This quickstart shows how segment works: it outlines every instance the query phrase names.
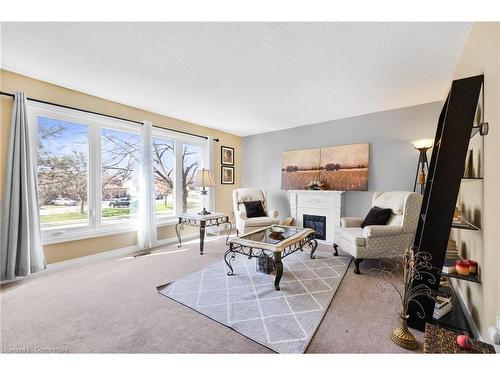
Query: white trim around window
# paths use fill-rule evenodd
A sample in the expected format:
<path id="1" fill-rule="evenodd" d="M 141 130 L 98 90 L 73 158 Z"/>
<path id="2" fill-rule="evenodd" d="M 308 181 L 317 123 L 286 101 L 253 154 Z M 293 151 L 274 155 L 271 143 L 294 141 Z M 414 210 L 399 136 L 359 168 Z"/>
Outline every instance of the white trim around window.
<path id="1" fill-rule="evenodd" d="M 107 223 L 102 222 L 101 213 L 102 206 L 101 171 L 101 143 L 102 129 L 110 129 L 133 134 L 141 135 L 141 126 L 130 122 L 35 102 L 29 102 L 28 110 L 30 125 L 35 127 L 33 134 L 38 135 L 38 123 L 37 118 L 41 116 L 54 119 L 88 126 L 88 151 L 87 196 L 88 224 L 79 226 L 65 225 L 53 228 L 42 228 L 42 239 L 44 244 L 50 244 L 137 231 L 137 219 L 117 220 Z M 177 223 L 177 216 L 182 210 L 182 176 L 180 172 L 182 168 L 182 149 L 184 144 L 195 145 L 203 148 L 201 166 L 207 165 L 209 169 L 207 158 L 207 140 L 157 128 L 153 128 L 152 137 L 174 141 L 174 207 L 173 214 L 166 216 L 155 216 L 156 228 Z M 38 162 L 38 140 L 35 136 L 33 142 L 34 156 Z M 213 198 L 209 196 L 208 200 L 210 209 Z M 150 209 L 154 211 L 155 207 L 151 205 Z M 208 195 L 212 195 L 212 188 Z M 152 186 L 153 192 L 156 187 Z"/>

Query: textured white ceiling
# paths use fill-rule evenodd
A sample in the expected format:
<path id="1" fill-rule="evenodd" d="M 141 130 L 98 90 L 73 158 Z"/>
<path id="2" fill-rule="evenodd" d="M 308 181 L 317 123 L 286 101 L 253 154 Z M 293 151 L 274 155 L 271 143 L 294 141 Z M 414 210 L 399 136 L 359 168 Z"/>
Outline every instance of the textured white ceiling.
<path id="1" fill-rule="evenodd" d="M 115 101 L 240 135 L 248 135 L 424 103 L 443 99 L 464 44 L 470 25 L 466 23 L 3 23 L 1 36 L 2 68 Z"/>

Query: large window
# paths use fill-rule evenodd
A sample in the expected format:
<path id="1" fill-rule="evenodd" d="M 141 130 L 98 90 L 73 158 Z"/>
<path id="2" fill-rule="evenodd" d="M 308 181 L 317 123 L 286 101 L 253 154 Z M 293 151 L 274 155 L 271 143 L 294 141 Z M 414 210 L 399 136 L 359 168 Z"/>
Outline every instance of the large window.
<path id="1" fill-rule="evenodd" d="M 183 144 L 182 161 L 182 212 L 197 212 L 201 210 L 201 197 L 199 188 L 193 188 L 193 184 L 196 171 L 201 167 L 203 155 L 203 148 L 197 145 L 187 144 Z"/>
<path id="2" fill-rule="evenodd" d="M 142 139 L 140 125 L 77 111 L 39 104 L 30 104 L 30 123 L 36 126 L 38 188 L 40 205 L 40 218 L 45 243 L 57 242 L 77 238 L 91 237 L 99 233 L 105 234 L 136 229 L 140 202 L 147 200 L 141 189 L 151 189 L 153 199 L 146 209 L 155 214 L 157 225 L 167 225 L 175 222 L 175 216 L 182 212 L 198 212 L 201 208 L 201 198 L 199 188 L 193 186 L 195 173 L 204 166 L 205 140 L 155 128 L 150 141 Z M 141 183 L 141 168 L 151 165 L 154 182 Z M 152 144 L 150 164 L 141 159 L 147 154 L 143 148 L 143 144 Z"/>
<path id="3" fill-rule="evenodd" d="M 101 133 L 101 187 L 102 191 L 101 196 L 101 219 L 103 223 L 119 220 L 129 220 L 136 217 L 138 209 L 139 187 L 140 155 L 141 137 L 137 134 L 105 128 Z"/>
<path id="4" fill-rule="evenodd" d="M 154 208 L 157 217 L 166 217 L 173 216 L 175 212 L 175 205 L 174 201 L 175 191 L 175 162 L 174 141 L 172 140 L 155 137 L 153 137 L 153 148 L 152 153 L 154 173 Z"/>
<path id="5" fill-rule="evenodd" d="M 88 149 L 89 145 L 88 126 L 76 123 L 39 116 L 37 120 L 38 128 L 38 187 L 40 210 L 40 220 L 42 228 L 51 228 L 87 226 L 89 222 L 88 211 L 88 168 L 89 160 Z"/>

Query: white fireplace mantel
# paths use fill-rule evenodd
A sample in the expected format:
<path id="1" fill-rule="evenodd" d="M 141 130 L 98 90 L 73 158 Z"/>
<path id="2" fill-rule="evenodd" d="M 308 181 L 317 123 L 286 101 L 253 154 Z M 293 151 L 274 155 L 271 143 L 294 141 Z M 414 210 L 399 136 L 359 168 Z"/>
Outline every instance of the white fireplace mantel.
<path id="1" fill-rule="evenodd" d="M 303 226 L 303 215 L 317 215 L 326 217 L 326 240 L 321 242 L 333 244 L 333 230 L 334 226 L 340 226 L 340 219 L 344 211 L 344 191 L 314 190 L 290 190 L 289 195 L 291 216 L 295 219 L 295 225 L 299 226 Z"/>

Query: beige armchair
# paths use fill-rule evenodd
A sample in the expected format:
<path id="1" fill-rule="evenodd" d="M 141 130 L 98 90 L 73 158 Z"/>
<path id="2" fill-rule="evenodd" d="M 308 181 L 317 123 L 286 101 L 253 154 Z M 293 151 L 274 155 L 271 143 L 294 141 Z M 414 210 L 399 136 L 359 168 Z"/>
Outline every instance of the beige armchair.
<path id="1" fill-rule="evenodd" d="M 265 190 L 253 188 L 242 188 L 240 189 L 233 190 L 232 196 L 233 200 L 233 208 L 236 226 L 237 234 L 244 234 L 250 231 L 261 229 L 274 224 L 279 224 L 278 211 L 274 210 L 269 210 L 267 206 L 267 199 Z M 263 217 L 247 218 L 244 202 L 248 202 L 249 201 L 261 201 L 265 212 L 267 216 Z"/>
<path id="2" fill-rule="evenodd" d="M 334 243 L 335 255 L 339 255 L 336 249 L 340 248 L 354 257 L 355 268 L 354 273 L 359 274 L 359 264 L 364 259 L 388 259 L 402 256 L 403 252 L 411 245 L 416 231 L 422 198 L 421 194 L 403 191 L 394 191 L 390 192 L 375 192 L 372 199 L 372 206 L 391 209 L 392 213 L 387 225 L 374 225 L 361 228 L 360 226 L 364 218 L 358 217 L 341 217 L 341 227 L 334 227 Z"/>

